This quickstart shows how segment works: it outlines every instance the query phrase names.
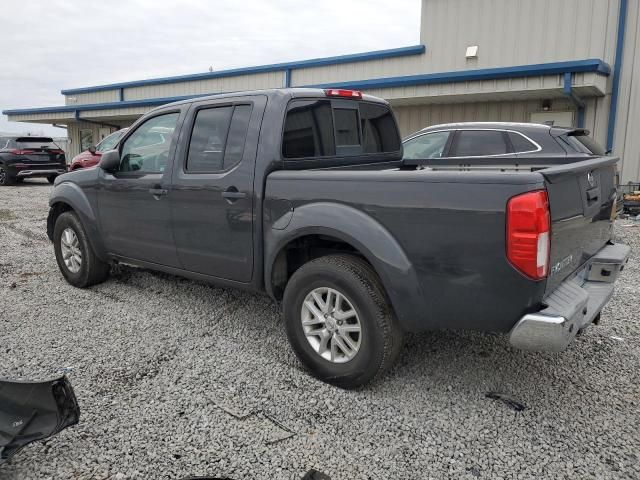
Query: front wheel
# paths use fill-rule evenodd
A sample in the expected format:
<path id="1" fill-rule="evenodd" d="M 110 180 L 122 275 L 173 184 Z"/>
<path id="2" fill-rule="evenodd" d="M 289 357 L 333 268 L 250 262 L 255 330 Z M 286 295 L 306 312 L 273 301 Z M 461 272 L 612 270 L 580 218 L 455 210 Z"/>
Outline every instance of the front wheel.
<path id="1" fill-rule="evenodd" d="M 397 324 L 386 295 L 378 277 L 370 265 L 361 259 L 352 255 L 331 255 L 316 259 L 300 267 L 291 278 L 286 287 L 283 302 L 285 328 L 293 350 L 308 370 L 319 379 L 343 388 L 353 388 L 366 384 L 384 372 L 395 362 L 403 344 L 403 333 Z"/>
<path id="2" fill-rule="evenodd" d="M 108 277 L 110 268 L 108 264 L 100 260 L 95 254 L 79 219 L 75 213 L 69 211 L 63 213 L 57 218 L 54 229 L 53 240 L 56 259 L 60 270 L 67 282 L 76 287 L 83 288 L 102 282 Z"/>
<path id="3" fill-rule="evenodd" d="M 54 183 L 57 176 L 58 175 L 51 175 L 47 177 L 47 181 L 51 184 L 53 184 Z"/>

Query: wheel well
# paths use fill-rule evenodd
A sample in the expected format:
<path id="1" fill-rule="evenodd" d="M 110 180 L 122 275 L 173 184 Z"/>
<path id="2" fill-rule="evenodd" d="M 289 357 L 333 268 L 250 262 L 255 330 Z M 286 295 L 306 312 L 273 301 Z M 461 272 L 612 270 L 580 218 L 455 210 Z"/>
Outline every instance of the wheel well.
<path id="1" fill-rule="evenodd" d="M 271 274 L 271 283 L 273 294 L 277 300 L 281 300 L 283 296 L 285 288 L 289 280 L 296 270 L 306 263 L 314 259 L 324 256 L 337 253 L 348 253 L 359 257 L 369 263 L 365 256 L 349 243 L 337 238 L 325 235 L 307 235 L 293 240 L 280 250 L 274 262 Z"/>
<path id="2" fill-rule="evenodd" d="M 47 220 L 47 235 L 50 240 L 53 241 L 53 232 L 57 218 L 63 213 L 67 211 L 73 211 L 73 208 L 69 205 L 63 202 L 58 202 L 53 205 L 50 208 Z"/>

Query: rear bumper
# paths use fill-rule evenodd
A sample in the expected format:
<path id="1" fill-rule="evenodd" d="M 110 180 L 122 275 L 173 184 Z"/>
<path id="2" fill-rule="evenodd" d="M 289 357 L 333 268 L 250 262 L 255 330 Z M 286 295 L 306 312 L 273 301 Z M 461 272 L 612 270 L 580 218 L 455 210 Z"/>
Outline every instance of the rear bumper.
<path id="1" fill-rule="evenodd" d="M 519 349 L 539 351 L 563 351 L 573 339 L 579 330 L 592 323 L 612 296 L 615 282 L 628 260 L 630 253 L 630 247 L 623 244 L 606 245 L 575 275 L 561 284 L 542 301 L 547 306 L 540 311 L 523 316 L 510 331 L 509 340 L 512 346 Z"/>
<path id="2" fill-rule="evenodd" d="M 57 169 L 50 169 L 28 170 L 30 169 L 23 170 L 19 170 L 15 177 L 21 178 L 30 177 L 47 177 L 53 175 L 60 175 L 66 173 L 66 169 L 59 168 Z"/>

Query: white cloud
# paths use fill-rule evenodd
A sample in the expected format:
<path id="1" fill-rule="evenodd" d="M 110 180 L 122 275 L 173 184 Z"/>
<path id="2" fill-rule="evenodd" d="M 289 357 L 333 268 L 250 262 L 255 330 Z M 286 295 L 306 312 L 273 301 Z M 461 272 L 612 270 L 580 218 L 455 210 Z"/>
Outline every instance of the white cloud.
<path id="1" fill-rule="evenodd" d="M 2 4 L 3 25 L 0 34 L 2 49 L 2 67 L 0 71 L 0 109 L 60 105 L 63 101 L 60 89 L 207 71 L 211 64 L 216 70 L 406 46 L 419 43 L 420 0 L 325 1 L 275 0 L 268 1 L 200 0 L 172 1 L 142 0 L 99 2 L 60 0 L 41 1 L 5 0 Z M 3 115 L 0 119 L 0 131 L 25 129 L 26 124 L 9 123 Z M 54 133 L 52 128 L 38 125 L 34 128 Z"/>

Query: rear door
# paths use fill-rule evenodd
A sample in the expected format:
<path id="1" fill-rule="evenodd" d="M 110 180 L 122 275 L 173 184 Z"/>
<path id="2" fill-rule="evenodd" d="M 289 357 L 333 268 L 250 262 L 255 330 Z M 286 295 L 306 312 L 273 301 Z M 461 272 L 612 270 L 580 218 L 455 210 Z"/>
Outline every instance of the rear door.
<path id="1" fill-rule="evenodd" d="M 254 174 L 256 154 L 262 118 L 267 100 L 266 96 L 259 95 L 198 102 L 193 104 L 188 114 L 181 138 L 179 155 L 174 167 L 172 189 L 170 200 L 173 229 L 178 258 L 183 269 L 232 281 L 247 283 L 252 279 L 253 267 L 254 185 Z"/>
<path id="2" fill-rule="evenodd" d="M 551 216 L 551 232 L 550 271 L 547 283 L 547 291 L 553 290 L 568 276 L 575 271 L 604 246 L 611 239 L 616 198 L 615 169 L 618 158 L 602 157 L 545 169 L 539 172 L 544 176 L 549 199 Z"/>

